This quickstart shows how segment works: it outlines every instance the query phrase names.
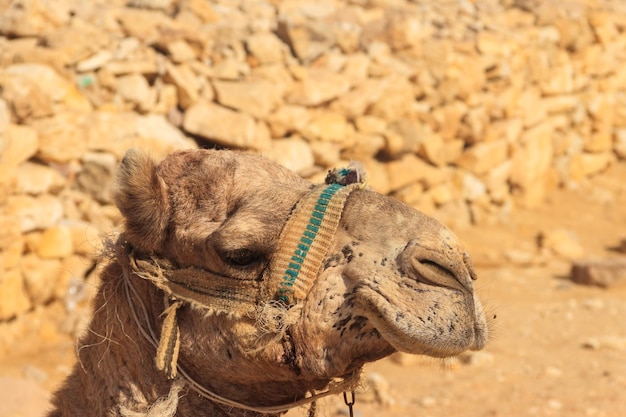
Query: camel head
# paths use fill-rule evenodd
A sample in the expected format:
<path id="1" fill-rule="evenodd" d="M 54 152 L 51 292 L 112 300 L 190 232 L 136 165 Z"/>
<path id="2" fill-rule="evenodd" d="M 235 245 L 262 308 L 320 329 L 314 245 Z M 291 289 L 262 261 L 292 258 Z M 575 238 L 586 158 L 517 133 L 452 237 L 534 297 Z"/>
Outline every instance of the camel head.
<path id="1" fill-rule="evenodd" d="M 173 153 L 158 165 L 139 151 L 129 151 L 121 164 L 116 202 L 126 220 L 117 258 L 137 282 L 149 283 L 157 301 L 147 307 L 158 342 L 157 362 L 170 378 L 177 373 L 175 368 L 221 395 L 247 404 L 268 405 L 283 403 L 325 386 L 334 378 L 356 374 L 364 363 L 376 360 L 398 351 L 443 357 L 483 348 L 488 336 L 483 310 L 473 291 L 474 272 L 469 256 L 452 232 L 437 221 L 401 203 L 363 187 L 359 170 L 334 171 L 325 184 L 316 186 L 284 168 L 262 157 L 226 151 L 190 150 Z"/>

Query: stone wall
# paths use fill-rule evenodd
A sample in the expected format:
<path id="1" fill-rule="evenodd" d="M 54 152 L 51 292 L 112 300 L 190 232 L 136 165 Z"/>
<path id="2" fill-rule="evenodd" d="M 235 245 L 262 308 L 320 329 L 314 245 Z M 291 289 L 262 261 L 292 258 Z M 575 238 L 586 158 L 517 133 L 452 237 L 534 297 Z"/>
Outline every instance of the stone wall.
<path id="1" fill-rule="evenodd" d="M 370 185 L 382 193 L 390 194 L 456 227 L 502 221 L 514 207 L 539 205 L 550 190 L 580 182 L 626 159 L 626 3 L 619 0 L 486 0 L 482 1 L 334 0 L 99 0 L 89 1 L 0 0 L 0 303 L 0 323 L 48 304 L 70 313 L 83 298 L 105 236 L 114 233 L 121 217 L 111 202 L 111 183 L 117 164 L 127 147 L 147 147 L 157 159 L 176 148 L 217 146 L 260 152 L 317 181 L 328 169 L 353 159 L 362 160 L 370 172 Z"/>

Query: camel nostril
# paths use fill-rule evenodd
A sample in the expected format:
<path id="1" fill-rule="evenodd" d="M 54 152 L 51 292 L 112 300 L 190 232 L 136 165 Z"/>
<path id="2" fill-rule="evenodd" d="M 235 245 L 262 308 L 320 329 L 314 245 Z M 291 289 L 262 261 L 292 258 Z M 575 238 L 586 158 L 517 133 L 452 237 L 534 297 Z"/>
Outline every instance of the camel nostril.
<path id="1" fill-rule="evenodd" d="M 445 267 L 435 261 L 428 259 L 421 259 L 414 257 L 410 260 L 411 269 L 414 271 L 414 278 L 417 280 L 431 285 L 445 287 L 462 291 L 466 291 L 469 289 L 461 282 L 461 278 Z"/>
<path id="2" fill-rule="evenodd" d="M 453 250 L 448 246 L 443 250 L 424 245 L 415 239 L 408 244 L 400 255 L 399 262 L 405 272 L 415 280 L 430 285 L 450 288 L 465 292 L 472 292 L 471 276 L 471 272 L 464 267 L 464 257 L 462 253 Z"/>

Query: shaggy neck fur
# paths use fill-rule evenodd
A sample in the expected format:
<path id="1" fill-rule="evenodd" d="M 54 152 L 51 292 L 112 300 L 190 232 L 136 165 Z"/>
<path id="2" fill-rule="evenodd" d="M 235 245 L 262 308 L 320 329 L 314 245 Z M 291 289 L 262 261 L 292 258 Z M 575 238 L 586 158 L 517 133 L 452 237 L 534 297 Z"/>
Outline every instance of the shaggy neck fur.
<path id="1" fill-rule="evenodd" d="M 95 304 L 98 308 L 95 312 L 88 332 L 78 345 L 79 361 L 70 377 L 53 401 L 56 410 L 49 417 L 82 415 L 85 410 L 92 410 L 91 416 L 156 417 L 155 411 L 164 409 L 176 399 L 171 396 L 178 394 L 176 416 L 264 416 L 280 414 L 259 414 L 248 411 L 234 409 L 211 402 L 197 394 L 188 384 L 173 386 L 173 382 L 157 369 L 154 363 L 155 349 L 141 333 L 127 299 L 122 268 L 118 263 L 111 263 L 103 272 L 101 285 Z M 257 384 L 223 384 L 219 374 L 221 359 L 215 358 L 215 367 L 209 378 L 203 378 L 201 374 L 207 375 L 205 371 L 196 369 L 181 358 L 181 366 L 187 366 L 191 376 L 211 391 L 232 400 L 255 406 L 267 406 L 285 404 L 303 398 L 309 389 L 320 388 L 325 382 L 313 381 L 314 386 L 306 387 L 302 382 L 280 383 L 269 381 Z M 163 293 L 147 281 L 136 277 L 128 277 L 141 296 L 153 328 L 160 329 L 161 321 L 160 315 L 165 307 Z M 158 417 L 169 417 L 164 413 L 158 413 Z M 220 386 L 215 386 L 215 381 L 220 381 Z"/>

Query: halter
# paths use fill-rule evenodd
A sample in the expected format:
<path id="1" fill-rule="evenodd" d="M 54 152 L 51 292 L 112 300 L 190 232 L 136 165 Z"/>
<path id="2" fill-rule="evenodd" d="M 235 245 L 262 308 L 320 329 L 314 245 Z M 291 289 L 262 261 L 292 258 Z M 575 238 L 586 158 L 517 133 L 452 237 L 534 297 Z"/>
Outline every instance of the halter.
<path id="1" fill-rule="evenodd" d="M 322 263 L 330 248 L 348 197 L 353 191 L 365 187 L 365 171 L 360 165 L 352 164 L 347 168 L 330 170 L 324 184 L 314 186 L 297 203 L 281 232 L 276 249 L 262 280 L 243 280 L 221 275 L 196 267 L 177 268 L 167 260 L 140 256 L 130 245 L 123 243 L 119 248 L 118 259 L 125 271 L 127 296 L 134 315 L 143 335 L 157 348 L 156 367 L 170 379 L 175 379 L 179 371 L 198 393 L 217 403 L 263 413 L 274 413 L 288 410 L 293 407 L 311 402 L 320 397 L 340 392 L 353 385 L 354 381 L 348 379 L 330 386 L 328 390 L 289 404 L 275 407 L 251 407 L 218 396 L 191 379 L 178 364 L 180 337 L 176 313 L 184 303 L 204 309 L 208 313 L 225 314 L 232 317 L 258 316 L 262 306 L 278 306 L 278 310 L 290 312 L 290 319 L 285 322 L 271 323 L 268 328 L 277 333 L 284 333 L 287 327 L 298 319 L 301 307 L 315 281 Z M 142 327 L 130 297 L 129 286 L 137 299 L 138 295 L 128 278 L 129 273 L 148 280 L 164 292 L 166 305 L 160 338 L 156 336 L 151 328 L 143 305 L 148 332 Z M 270 308 L 271 313 L 262 320 L 284 320 L 284 315 L 278 314 Z"/>

